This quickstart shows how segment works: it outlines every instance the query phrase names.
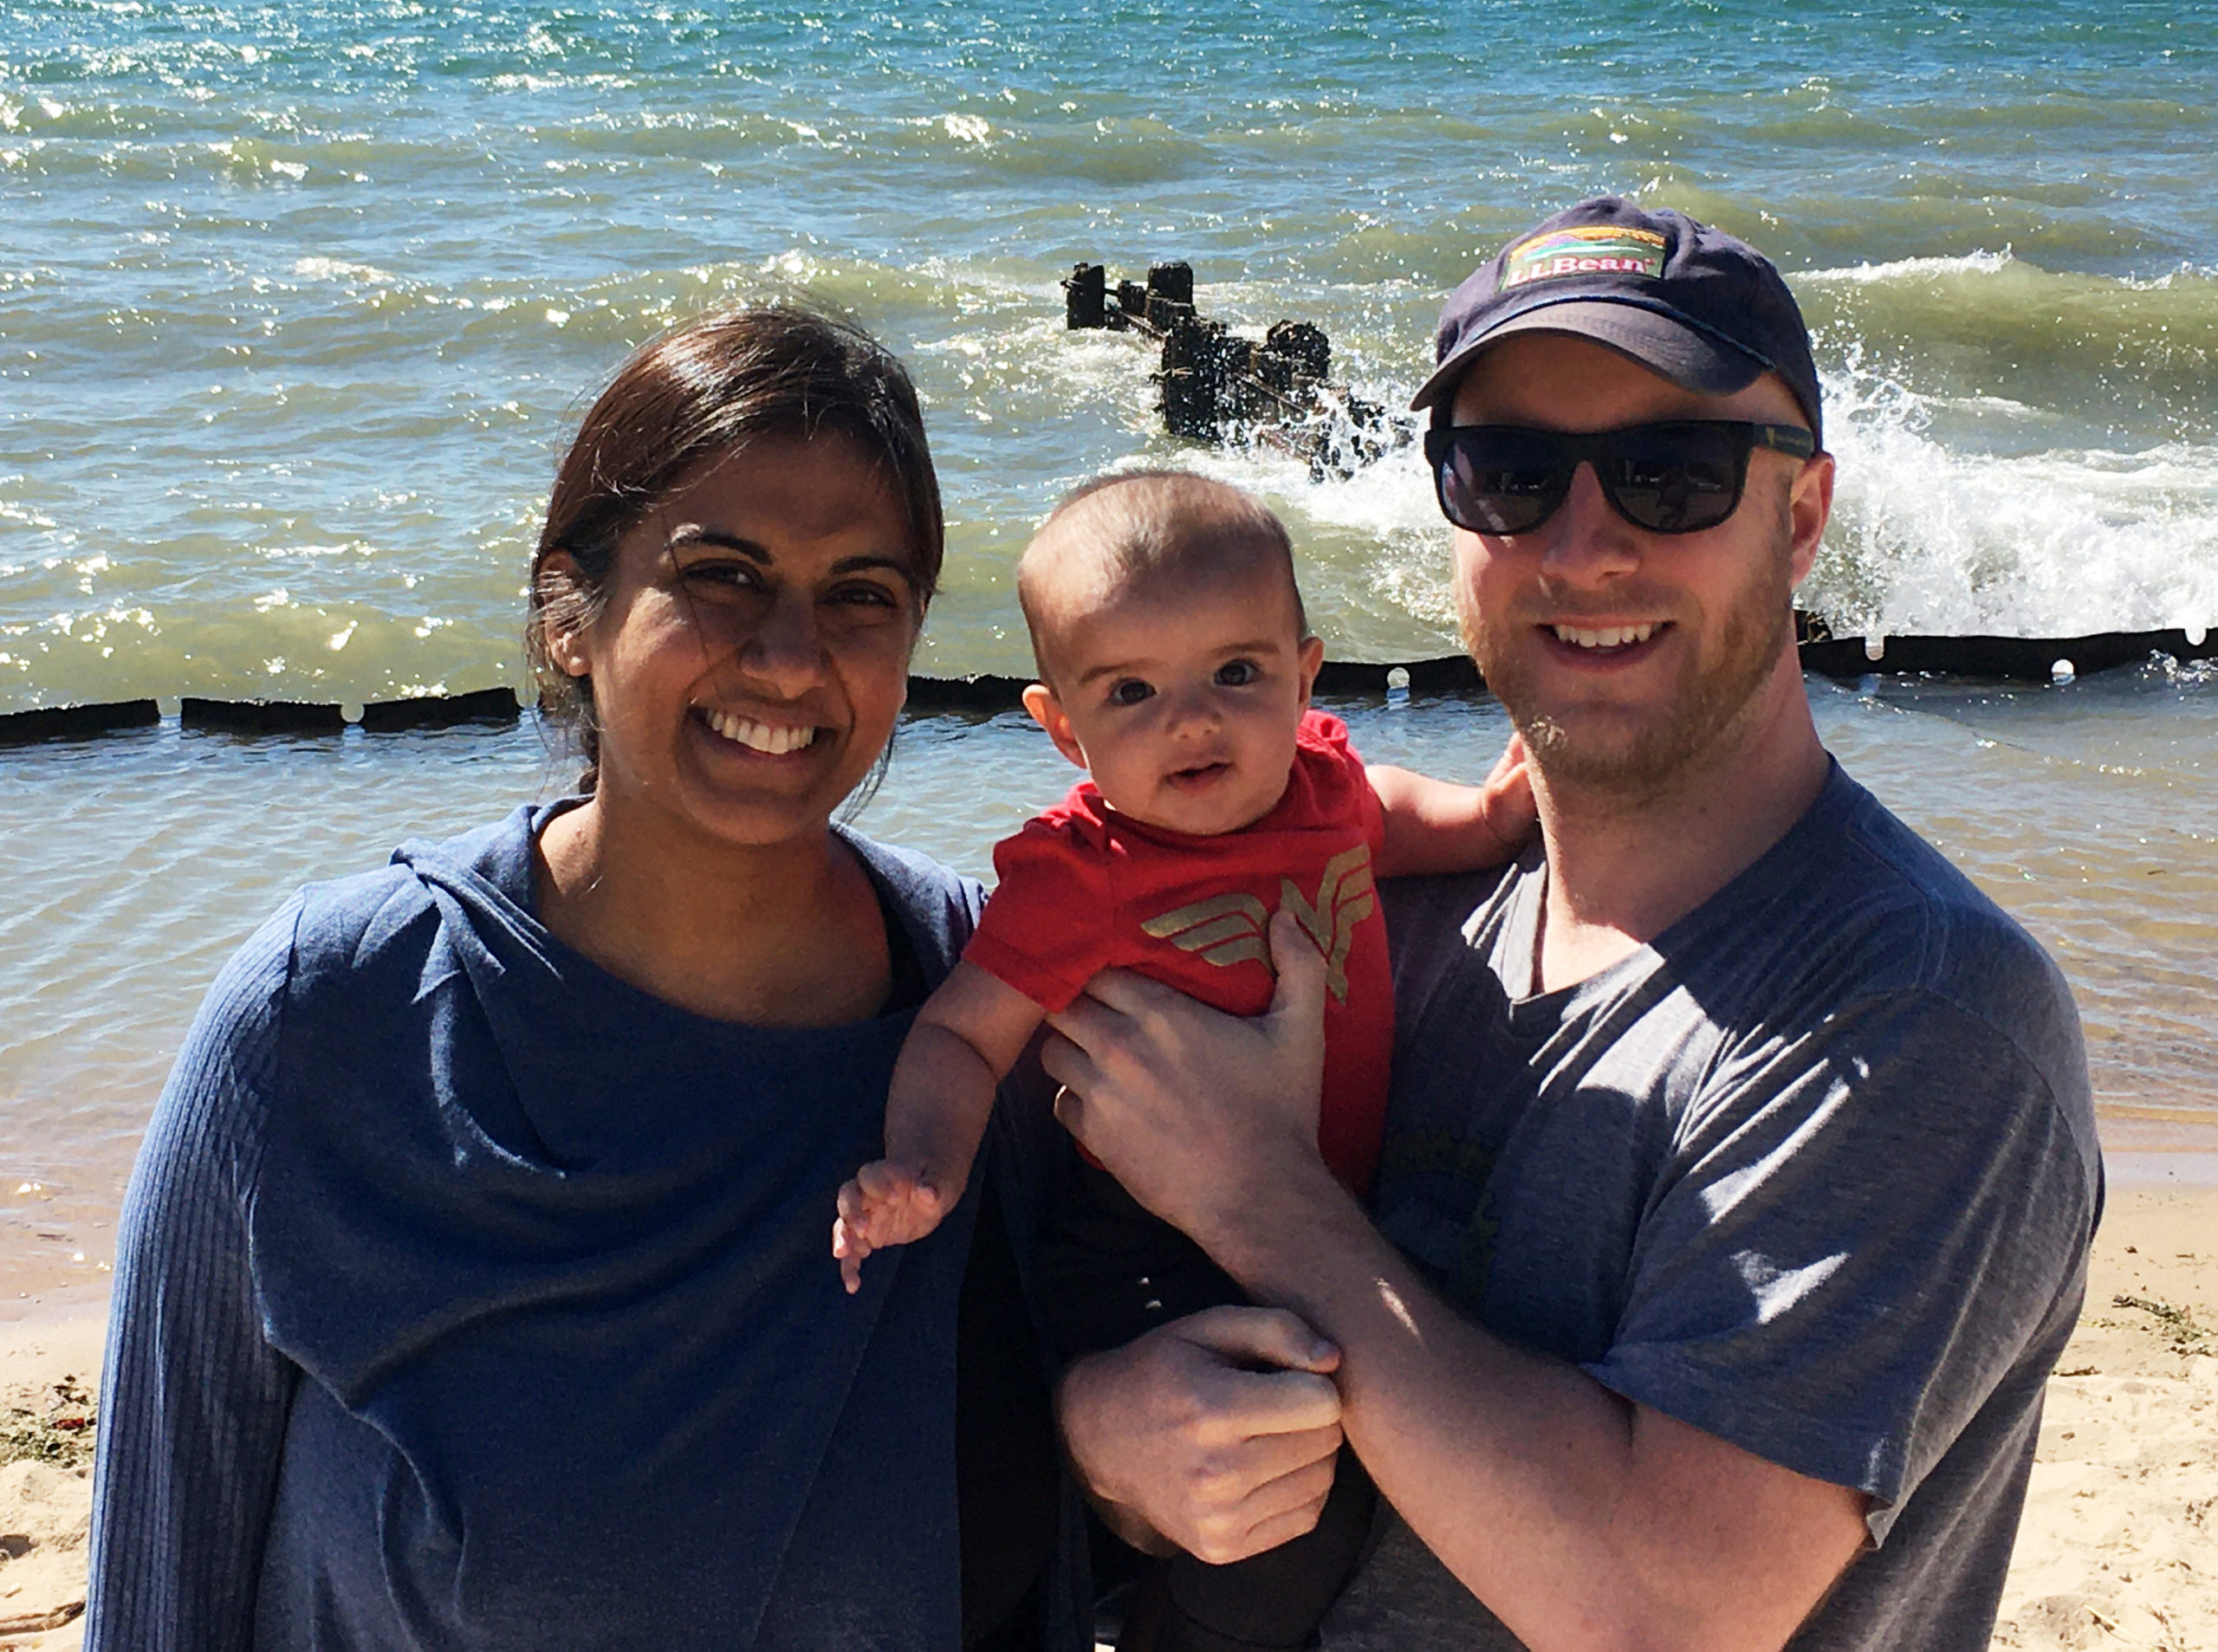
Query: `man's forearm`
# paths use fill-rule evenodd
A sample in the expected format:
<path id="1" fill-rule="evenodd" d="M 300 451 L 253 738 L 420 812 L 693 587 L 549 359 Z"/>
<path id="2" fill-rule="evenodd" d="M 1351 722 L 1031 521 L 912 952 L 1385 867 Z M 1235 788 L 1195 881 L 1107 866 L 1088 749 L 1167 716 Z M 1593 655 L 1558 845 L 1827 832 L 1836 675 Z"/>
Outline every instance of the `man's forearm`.
<path id="1" fill-rule="evenodd" d="M 1339 1345 L 1344 1430 L 1382 1491 L 1426 1545 L 1535 1652 L 1560 1648 L 1778 1648 L 1787 1639 L 1863 1542 L 1861 1500 L 1841 1488 L 1811 1481 L 1611 1393 L 1573 1366 L 1516 1348 L 1470 1323 L 1436 1297 L 1322 1167 L 1304 1162 L 1257 1177 L 1203 1238 L 1207 1248 L 1259 1300 L 1294 1310 Z"/>

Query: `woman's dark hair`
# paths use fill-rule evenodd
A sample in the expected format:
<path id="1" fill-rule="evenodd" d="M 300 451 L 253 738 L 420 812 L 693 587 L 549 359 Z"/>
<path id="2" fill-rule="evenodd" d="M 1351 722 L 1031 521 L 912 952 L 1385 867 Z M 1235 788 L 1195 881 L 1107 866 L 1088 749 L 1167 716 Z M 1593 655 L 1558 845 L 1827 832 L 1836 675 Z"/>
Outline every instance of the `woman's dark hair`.
<path id="1" fill-rule="evenodd" d="M 762 439 L 836 434 L 878 467 L 907 520 L 919 615 L 935 591 L 945 550 L 942 505 L 915 390 L 904 366 L 859 327 L 790 304 L 717 310 L 673 327 L 634 351 L 592 406 L 561 462 L 531 567 L 526 646 L 545 718 L 569 733 L 588 765 L 580 787 L 592 790 L 600 758 L 591 681 L 563 673 L 548 653 L 548 633 L 591 625 L 603 606 L 619 539 L 703 462 Z M 555 553 L 567 553 L 576 576 L 557 575 L 547 565 Z"/>

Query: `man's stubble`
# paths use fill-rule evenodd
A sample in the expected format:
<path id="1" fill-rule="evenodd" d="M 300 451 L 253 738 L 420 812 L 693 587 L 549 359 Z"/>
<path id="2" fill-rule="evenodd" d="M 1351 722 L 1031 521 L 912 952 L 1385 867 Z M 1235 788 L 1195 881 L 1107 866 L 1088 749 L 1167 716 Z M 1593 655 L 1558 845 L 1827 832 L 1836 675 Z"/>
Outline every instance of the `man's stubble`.
<path id="1" fill-rule="evenodd" d="M 1692 660 L 1662 715 L 1625 738 L 1560 721 L 1538 703 L 1538 690 L 1509 640 L 1526 623 L 1506 617 L 1492 623 L 1467 603 L 1458 604 L 1463 640 L 1490 690 L 1503 703 L 1543 779 L 1558 791 L 1576 791 L 1621 808 L 1637 807 L 1689 781 L 1712 754 L 1730 747 L 1757 707 L 1759 698 L 1792 634 L 1792 528 L 1790 489 L 1777 492 L 1767 548 L 1726 605 L 1709 657 Z"/>

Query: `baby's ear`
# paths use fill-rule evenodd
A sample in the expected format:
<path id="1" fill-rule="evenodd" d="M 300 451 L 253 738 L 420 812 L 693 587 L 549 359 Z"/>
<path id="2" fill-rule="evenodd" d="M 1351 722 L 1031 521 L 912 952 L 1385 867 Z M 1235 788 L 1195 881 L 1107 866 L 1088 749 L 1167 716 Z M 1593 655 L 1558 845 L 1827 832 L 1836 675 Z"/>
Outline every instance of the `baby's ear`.
<path id="1" fill-rule="evenodd" d="M 1312 635 L 1302 640 L 1298 654 L 1298 668 L 1300 683 L 1302 705 L 1305 709 L 1309 705 L 1312 689 L 1323 663 L 1325 646 L 1320 638 Z"/>
<path id="2" fill-rule="evenodd" d="M 1059 751 L 1072 763 L 1082 768 L 1088 768 L 1087 760 L 1076 738 L 1069 719 L 1054 690 L 1044 683 L 1033 683 L 1025 689 L 1021 697 L 1025 709 L 1048 735 Z"/>

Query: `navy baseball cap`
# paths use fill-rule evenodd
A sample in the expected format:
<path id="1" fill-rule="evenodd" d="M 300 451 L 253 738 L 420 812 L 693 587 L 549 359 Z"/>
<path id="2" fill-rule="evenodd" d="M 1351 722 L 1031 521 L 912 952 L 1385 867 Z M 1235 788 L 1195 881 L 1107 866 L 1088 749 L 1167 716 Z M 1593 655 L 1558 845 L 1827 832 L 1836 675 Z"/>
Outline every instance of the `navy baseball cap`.
<path id="1" fill-rule="evenodd" d="M 1769 261 L 1736 238 L 1668 209 L 1650 211 L 1623 198 L 1605 196 L 1583 201 L 1521 233 L 1453 292 L 1444 304 L 1436 340 L 1437 368 L 1412 398 L 1412 410 L 1451 401 L 1456 384 L 1486 347 L 1513 334 L 1540 331 L 1577 334 L 1608 346 L 1685 388 L 1712 394 L 1733 394 L 1767 371 L 1778 373 L 1793 392 L 1822 448 L 1820 394 L 1806 323 L 1781 275 Z"/>

